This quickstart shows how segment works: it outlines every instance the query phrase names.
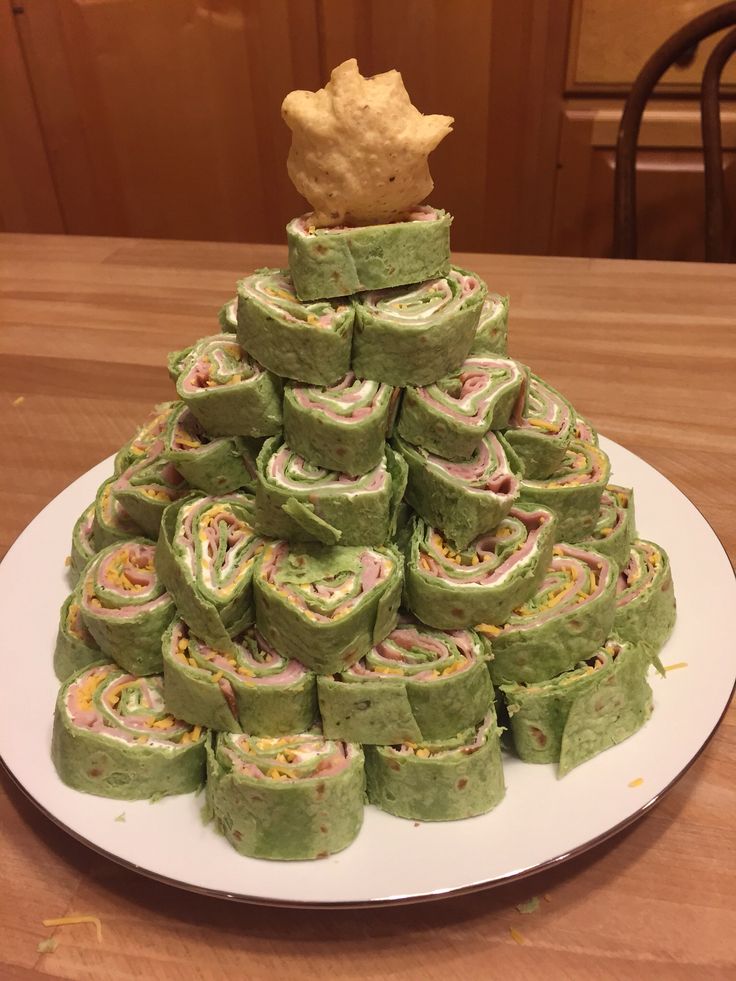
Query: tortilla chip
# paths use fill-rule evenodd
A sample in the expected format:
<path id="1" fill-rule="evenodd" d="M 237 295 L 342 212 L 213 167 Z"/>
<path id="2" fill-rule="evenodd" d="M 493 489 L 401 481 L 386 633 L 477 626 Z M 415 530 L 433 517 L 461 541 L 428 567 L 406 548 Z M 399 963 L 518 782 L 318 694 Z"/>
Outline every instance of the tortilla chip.
<path id="1" fill-rule="evenodd" d="M 360 75 L 356 59 L 350 59 L 334 69 L 327 85 L 316 92 L 294 91 L 287 95 L 282 106 L 282 114 L 293 135 L 287 168 L 295 187 L 313 205 L 315 226 L 378 224 L 403 218 L 429 194 L 434 186 L 428 167 L 427 156 L 451 130 L 452 117 L 440 115 L 423 115 L 412 104 L 399 72 L 394 70 L 368 78 Z"/>

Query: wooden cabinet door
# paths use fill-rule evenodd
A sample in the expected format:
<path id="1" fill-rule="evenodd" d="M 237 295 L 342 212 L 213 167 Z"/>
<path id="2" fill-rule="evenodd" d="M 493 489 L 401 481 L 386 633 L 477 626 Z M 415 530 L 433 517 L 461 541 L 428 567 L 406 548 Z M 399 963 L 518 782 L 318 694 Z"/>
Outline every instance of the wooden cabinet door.
<path id="1" fill-rule="evenodd" d="M 574 0 L 568 62 L 567 91 L 577 93 L 626 93 L 644 64 L 657 48 L 679 29 L 696 17 L 717 5 L 714 0 Z M 703 71 L 710 53 L 725 32 L 704 39 L 682 64 L 673 65 L 664 75 L 656 90 L 659 94 L 686 93 L 697 98 Z M 732 93 L 736 88 L 736 58 L 725 66 L 722 78 L 723 89 Z"/>
<path id="2" fill-rule="evenodd" d="M 642 122 L 637 163 L 638 257 L 648 259 L 677 259 L 700 260 L 704 259 L 704 180 L 699 108 L 692 103 L 651 102 Z M 616 138 L 622 108 L 620 103 L 571 102 L 566 105 L 563 122 L 550 252 L 563 255 L 608 256 L 612 255 L 613 195 Z M 727 196 L 730 214 L 736 213 L 736 108 L 728 103 L 721 108 Z"/>

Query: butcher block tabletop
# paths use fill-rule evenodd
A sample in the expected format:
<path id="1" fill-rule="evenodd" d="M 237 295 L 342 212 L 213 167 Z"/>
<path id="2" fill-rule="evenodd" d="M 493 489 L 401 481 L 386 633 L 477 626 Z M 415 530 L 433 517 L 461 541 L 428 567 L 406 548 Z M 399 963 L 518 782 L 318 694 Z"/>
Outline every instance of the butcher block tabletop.
<path id="1" fill-rule="evenodd" d="M 94 853 L 43 816 L 4 772 L 0 777 L 0 975 L 1 979 L 66 978 L 106 981 L 129 979 L 367 979 L 596 978 L 681 979 L 736 977 L 736 713 L 731 705 L 713 739 L 683 777 L 650 813 L 610 839 L 546 872 L 493 889 L 421 904 L 365 909 L 277 909 L 197 895 L 147 878 Z M 278 246 L 0 234 L 0 418 L 4 438 L 0 474 L 0 556 L 4 554 L 28 522 L 67 485 L 124 443 L 156 403 L 172 397 L 165 355 L 217 330 L 216 311 L 234 292 L 235 281 L 253 268 L 286 264 L 286 249 Z M 733 562 L 736 552 L 736 273 L 726 265 L 461 254 L 454 261 L 479 273 L 494 291 L 511 295 L 509 352 L 561 390 L 598 430 L 651 463 L 690 498 L 714 528 Z M 41 921 L 73 912 L 100 918 L 102 942 L 91 924 L 44 927 Z M 38 944 L 53 936 L 55 950 L 39 953 Z M 519 910 L 533 896 L 542 900 L 531 913 Z M 34 651 L 5 652 L 3 656 L 32 657 Z"/>

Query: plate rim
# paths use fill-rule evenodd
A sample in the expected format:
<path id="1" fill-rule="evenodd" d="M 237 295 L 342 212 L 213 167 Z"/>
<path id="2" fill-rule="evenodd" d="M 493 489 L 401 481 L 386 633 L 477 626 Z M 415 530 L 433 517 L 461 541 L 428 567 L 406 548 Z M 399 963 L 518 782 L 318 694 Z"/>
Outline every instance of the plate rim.
<path id="1" fill-rule="evenodd" d="M 579 845 L 528 867 L 460 886 L 443 888 L 424 892 L 380 897 L 368 900 L 294 900 L 266 897 L 201 886 L 145 868 L 108 850 L 71 828 L 39 802 L 10 767 L 0 750 L 0 769 L 9 778 L 11 785 L 47 819 L 69 836 L 95 853 L 123 868 L 165 885 L 198 895 L 269 908 L 302 909 L 363 909 L 409 905 L 440 901 L 501 887 L 550 870 L 601 845 L 637 822 L 656 806 L 688 772 L 709 745 L 730 707 L 736 693 L 736 677 L 720 714 L 698 749 L 667 785 L 618 823 Z M 678 492 L 703 519 L 728 562 L 732 577 L 736 581 L 736 568 L 723 542 L 708 518 L 697 504 L 655 465 L 618 442 L 600 434 L 608 442 L 634 456 L 653 470 Z M 113 454 L 95 464 L 64 487 L 15 536 L 0 564 L 4 564 L 20 539 L 32 523 L 62 494 L 78 480 L 84 477 L 92 470 L 114 460 Z"/>

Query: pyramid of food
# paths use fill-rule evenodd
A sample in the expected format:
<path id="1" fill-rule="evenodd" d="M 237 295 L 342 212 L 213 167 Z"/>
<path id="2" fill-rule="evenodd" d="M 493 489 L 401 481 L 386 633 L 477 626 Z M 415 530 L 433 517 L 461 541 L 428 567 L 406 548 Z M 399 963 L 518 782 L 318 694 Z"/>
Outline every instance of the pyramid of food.
<path id="1" fill-rule="evenodd" d="M 259 269 L 238 283 L 237 296 L 220 311 L 218 331 L 168 358 L 176 392 L 116 455 L 114 471 L 74 526 L 70 567 L 76 582 L 62 609 L 54 665 L 60 682 L 51 753 L 61 780 L 79 791 L 129 800 L 206 790 L 206 808 L 214 826 L 244 855 L 273 859 L 314 859 L 345 848 L 360 831 L 366 802 L 404 819 L 445 822 L 491 811 L 504 797 L 503 755 L 511 752 L 527 762 L 556 763 L 560 775 L 639 730 L 653 708 L 647 673 L 674 626 L 675 602 L 667 555 L 659 545 L 637 538 L 632 490 L 610 483 L 610 465 L 593 429 L 558 391 L 507 354 L 508 300 L 492 293 L 474 272 L 450 264 L 450 215 L 420 203 L 432 188 L 426 157 L 449 130 L 449 117 L 421 115 L 411 104 L 397 71 L 366 79 L 347 61 L 320 92 L 291 92 L 282 109 L 293 134 L 289 173 L 314 210 L 288 225 L 289 269 Z"/>

